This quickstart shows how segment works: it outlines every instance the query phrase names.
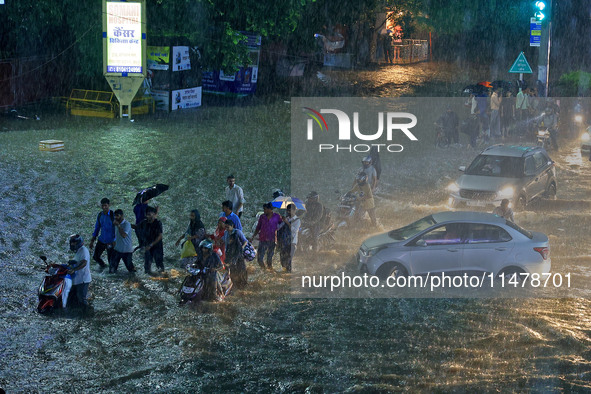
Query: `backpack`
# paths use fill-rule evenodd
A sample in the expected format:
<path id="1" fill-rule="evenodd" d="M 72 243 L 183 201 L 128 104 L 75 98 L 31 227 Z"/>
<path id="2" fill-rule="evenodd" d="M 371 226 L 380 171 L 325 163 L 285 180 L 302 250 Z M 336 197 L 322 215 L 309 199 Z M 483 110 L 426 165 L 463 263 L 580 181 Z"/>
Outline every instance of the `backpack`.
<path id="1" fill-rule="evenodd" d="M 255 258 L 257 253 L 253 246 L 250 242 L 247 241 L 247 243 L 245 247 L 244 246 L 243 255 L 246 261 L 253 261 Z"/>
<path id="2" fill-rule="evenodd" d="M 108 213 L 109 218 L 110 218 L 112 224 L 114 221 L 114 214 L 112 210 L 109 210 Z M 100 224 L 100 217 L 102 213 L 103 212 L 99 212 L 97 216 L 97 220 Z"/>

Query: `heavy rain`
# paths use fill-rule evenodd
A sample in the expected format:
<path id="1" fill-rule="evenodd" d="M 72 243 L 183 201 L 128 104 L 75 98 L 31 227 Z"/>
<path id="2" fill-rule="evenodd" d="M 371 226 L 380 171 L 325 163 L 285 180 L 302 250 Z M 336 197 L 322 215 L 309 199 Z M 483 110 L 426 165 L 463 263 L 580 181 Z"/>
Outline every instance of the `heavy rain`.
<path id="1" fill-rule="evenodd" d="M 103 72 L 102 11 L 68 0 L 59 11 L 53 3 L 1 1 L 0 109 L 0 391 L 13 392 L 341 392 L 591 391 L 589 251 L 591 160 L 583 142 L 591 114 L 588 48 L 591 8 L 584 1 L 549 1 L 544 12 L 533 1 L 459 2 L 453 6 L 431 1 L 364 1 L 364 6 L 326 1 L 250 5 L 155 1 L 127 2 L 146 6 L 146 47 L 168 58 L 152 67 L 128 115 L 108 79 L 125 75 Z M 551 189 L 521 206 L 517 194 L 510 199 L 518 226 L 547 236 L 552 273 L 573 284 L 550 282 L 556 293 L 529 284 L 526 294 L 393 294 L 380 288 L 335 292 L 326 287 L 310 293 L 301 289 L 303 275 L 360 276 L 359 249 L 365 240 L 439 212 L 492 211 L 493 206 L 455 206 L 449 190 L 481 151 L 497 143 L 522 149 L 543 144 L 538 131 L 549 107 L 558 108 L 557 144 L 542 140 L 556 176 L 555 193 Z M 208 234 L 215 231 L 229 173 L 246 194 L 241 220 L 246 238 L 252 236 L 259 214 L 277 189 L 303 200 L 313 190 L 331 214 L 331 240 L 319 239 L 316 251 L 300 232 L 291 274 L 281 267 L 278 249 L 271 270 L 260 269 L 256 259 L 247 263 L 248 285 L 234 288 L 222 301 L 202 301 L 179 305 L 179 290 L 187 273 L 175 241 L 186 231 L 191 210 L 198 209 Z M 39 287 L 46 274 L 41 255 L 61 265 L 74 258 L 68 241 L 71 234 L 81 234 L 88 248 L 103 197 L 109 198 L 111 210 L 121 209 L 129 222 L 134 223 L 134 198 L 141 189 L 159 183 L 170 187 L 151 201 L 163 226 L 164 272 L 145 274 L 142 248 L 132 253 L 136 273 L 129 274 L 122 263 L 114 274 L 90 258 L 89 307 L 73 305 L 38 314 Z M 390 112 L 415 115 L 418 123 L 409 129 L 418 141 L 395 129 L 390 142 L 385 133 L 378 143 L 399 145 L 402 149 L 380 149 L 381 175 L 374 195 L 376 225 L 365 211 L 362 216 L 343 216 L 344 198 L 373 142 L 354 137 L 375 132 L 381 115 Z M 363 112 L 350 142 L 336 138 L 337 123 L 328 108 L 360 111 L 361 104 L 377 108 L 369 121 Z M 490 104 L 493 91 L 512 103 L 511 114 L 494 134 Z M 439 144 L 437 124 L 448 110 L 458 114 L 457 141 L 442 128 L 444 143 Z M 530 106 L 524 119 L 514 106 L 520 89 L 528 93 Z M 533 72 L 509 72 L 522 51 Z M 539 25 L 541 46 L 552 44 L 546 63 L 536 43 Z M 342 146 L 341 151 L 317 151 L 322 142 Z M 177 53 L 191 69 L 173 71 Z M 41 141 L 60 141 L 64 147 L 51 152 Z M 488 107 L 484 115 L 478 114 L 478 96 Z M 308 123 L 315 140 L 304 141 Z M 115 93 L 107 99 L 87 92 Z M 242 43 L 255 36 L 254 47 Z M 255 60 L 257 68 L 241 66 Z"/>

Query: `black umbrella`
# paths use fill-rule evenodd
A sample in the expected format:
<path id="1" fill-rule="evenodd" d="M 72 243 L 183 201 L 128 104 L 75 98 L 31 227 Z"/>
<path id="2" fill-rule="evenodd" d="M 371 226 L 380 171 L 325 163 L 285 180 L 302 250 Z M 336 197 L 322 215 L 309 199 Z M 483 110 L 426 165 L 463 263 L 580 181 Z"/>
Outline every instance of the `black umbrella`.
<path id="1" fill-rule="evenodd" d="M 146 201 L 159 195 L 163 192 L 169 189 L 169 186 L 164 184 L 156 184 L 156 185 L 146 188 L 137 193 L 132 205 L 140 204 Z"/>

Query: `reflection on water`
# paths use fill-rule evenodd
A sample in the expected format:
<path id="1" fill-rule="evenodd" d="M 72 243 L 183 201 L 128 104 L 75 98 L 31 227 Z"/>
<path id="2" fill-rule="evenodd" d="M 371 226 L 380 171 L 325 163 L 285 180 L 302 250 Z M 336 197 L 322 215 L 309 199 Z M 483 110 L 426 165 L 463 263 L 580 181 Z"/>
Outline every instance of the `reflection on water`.
<path id="1" fill-rule="evenodd" d="M 226 175 L 232 171 L 247 194 L 246 227 L 250 229 L 260 205 L 269 199 L 274 187 L 289 189 L 289 108 L 282 103 L 261 108 L 255 106 L 225 110 L 213 108 L 175 119 L 137 120 L 134 124 L 90 121 L 57 122 L 53 128 L 0 134 L 0 249 L 2 318 L 0 322 L 0 386 L 9 392 L 46 391 L 180 392 L 311 391 L 325 392 L 410 390 L 435 391 L 591 390 L 590 354 L 591 306 L 589 299 L 463 300 L 433 299 L 291 299 L 288 274 L 261 272 L 252 265 L 250 286 L 231 295 L 224 303 L 179 307 L 176 293 L 184 274 L 179 268 L 174 240 L 185 230 L 189 209 L 198 208 L 211 231 L 221 204 Z M 113 208 L 122 207 L 128 218 L 132 216 L 131 203 L 136 191 L 155 182 L 171 184 L 170 190 L 158 198 L 165 230 L 166 275 L 157 278 L 99 273 L 93 262 L 91 296 L 94 312 L 86 317 L 75 311 L 44 318 L 36 313 L 36 289 L 43 275 L 37 256 L 43 252 L 53 260 L 68 259 L 66 236 L 80 230 L 88 240 L 101 197 L 110 196 Z M 393 164 L 384 180 L 378 211 L 383 228 L 393 227 L 434 210 L 444 210 L 446 195 L 443 189 L 455 175 L 455 169 L 475 152 L 449 150 L 432 153 L 440 166 L 428 171 L 420 160 Z M 515 216 L 526 228 L 541 228 L 552 236 L 552 262 L 571 270 L 588 264 L 588 212 L 547 213 L 528 211 Z M 579 189 L 578 179 L 587 177 L 558 160 L 561 179 L 558 195 L 563 200 Z M 50 138 L 65 140 L 67 150 L 57 153 L 38 152 L 37 141 Z M 359 234 L 341 233 L 338 244 L 353 253 L 360 243 Z M 332 270 L 341 270 L 344 263 L 331 259 L 332 251 L 310 258 Z M 320 195 L 335 195 L 333 188 L 327 187 Z"/>

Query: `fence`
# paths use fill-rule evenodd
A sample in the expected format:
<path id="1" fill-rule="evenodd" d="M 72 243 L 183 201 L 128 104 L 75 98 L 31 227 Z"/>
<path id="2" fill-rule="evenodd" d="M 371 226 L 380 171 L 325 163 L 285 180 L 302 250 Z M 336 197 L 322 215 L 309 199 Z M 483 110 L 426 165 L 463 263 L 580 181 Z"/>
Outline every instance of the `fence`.
<path id="1" fill-rule="evenodd" d="M 424 61 L 428 60 L 429 54 L 429 45 L 427 40 L 403 39 L 402 42 L 395 42 L 387 48 L 383 48 L 382 51 L 376 50 L 377 62 L 381 64 L 400 64 Z"/>

